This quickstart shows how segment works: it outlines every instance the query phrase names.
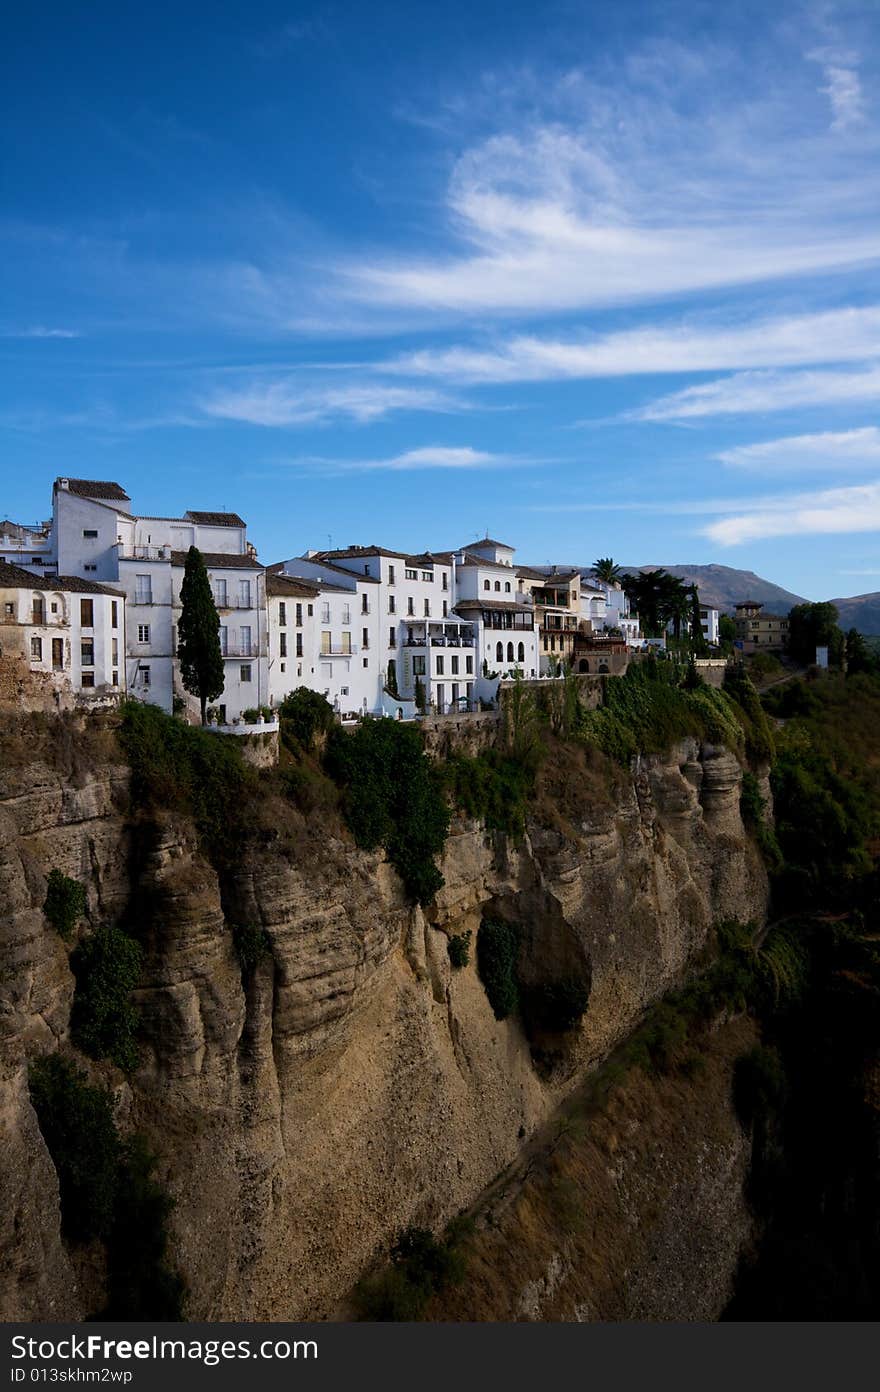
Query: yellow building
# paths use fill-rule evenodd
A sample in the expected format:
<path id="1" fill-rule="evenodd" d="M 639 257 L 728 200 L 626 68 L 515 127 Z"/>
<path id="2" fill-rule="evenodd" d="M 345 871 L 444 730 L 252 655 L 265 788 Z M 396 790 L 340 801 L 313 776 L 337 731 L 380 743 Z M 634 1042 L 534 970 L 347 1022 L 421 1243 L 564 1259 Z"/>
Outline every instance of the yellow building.
<path id="1" fill-rule="evenodd" d="M 737 645 L 741 644 L 743 653 L 750 653 L 760 651 L 781 651 L 787 647 L 789 624 L 788 617 L 763 612 L 763 604 L 753 601 L 743 601 L 735 606 L 735 624 Z"/>

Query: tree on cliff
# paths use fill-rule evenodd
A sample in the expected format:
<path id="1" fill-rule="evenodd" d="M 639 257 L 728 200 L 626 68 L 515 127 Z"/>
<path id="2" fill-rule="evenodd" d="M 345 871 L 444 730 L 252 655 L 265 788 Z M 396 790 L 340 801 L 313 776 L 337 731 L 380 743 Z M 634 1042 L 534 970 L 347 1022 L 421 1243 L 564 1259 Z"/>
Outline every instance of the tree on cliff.
<path id="1" fill-rule="evenodd" d="M 203 557 L 195 546 L 191 546 L 187 555 L 181 593 L 182 610 L 178 625 L 178 644 L 177 653 L 184 688 L 200 700 L 202 725 L 206 723 L 206 705 L 220 696 L 224 688 L 224 667 L 219 638 L 220 623 Z"/>

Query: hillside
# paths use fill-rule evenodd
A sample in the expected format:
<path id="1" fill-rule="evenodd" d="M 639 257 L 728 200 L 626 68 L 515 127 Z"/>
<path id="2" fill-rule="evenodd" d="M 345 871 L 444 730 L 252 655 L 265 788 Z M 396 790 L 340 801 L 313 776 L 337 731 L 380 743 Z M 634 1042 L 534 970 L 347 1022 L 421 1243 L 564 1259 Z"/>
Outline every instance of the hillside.
<path id="1" fill-rule="evenodd" d="M 876 636 L 880 635 L 880 591 L 846 598 L 836 598 L 832 602 L 838 609 L 840 626 L 845 630 L 855 627 L 865 635 Z"/>
<path id="2" fill-rule="evenodd" d="M 716 564 L 704 565 L 657 565 L 623 566 L 627 571 L 661 569 L 698 586 L 702 602 L 723 612 L 732 613 L 736 603 L 748 599 L 756 600 L 766 606 L 768 611 L 786 614 L 794 605 L 804 602 L 804 598 L 760 577 L 753 572 Z"/>

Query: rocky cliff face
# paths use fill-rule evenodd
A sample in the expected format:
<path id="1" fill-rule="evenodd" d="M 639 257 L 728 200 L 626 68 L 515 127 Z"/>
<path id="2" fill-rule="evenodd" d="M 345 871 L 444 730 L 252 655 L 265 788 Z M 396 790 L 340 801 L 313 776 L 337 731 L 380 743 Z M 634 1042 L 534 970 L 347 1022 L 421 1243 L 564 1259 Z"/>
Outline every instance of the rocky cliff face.
<path id="1" fill-rule="evenodd" d="M 646 1005 L 680 979 L 720 917 L 761 918 L 767 897 L 764 871 L 739 818 L 740 766 L 727 752 L 686 741 L 667 757 L 646 759 L 612 790 L 575 757 L 545 769 L 528 833 L 519 847 L 466 821 L 454 824 L 442 866 L 446 884 L 428 914 L 406 905 L 397 876 L 380 855 L 361 853 L 332 821 L 305 820 L 279 799 L 260 808 L 261 836 L 242 845 L 222 881 L 200 850 L 192 825 L 171 815 L 144 823 L 129 814 L 126 770 L 111 733 L 6 743 L 0 779 L 0 892 L 2 896 L 2 1160 L 0 1164 L 0 1312 L 5 1319 L 81 1318 L 95 1302 L 86 1265 L 60 1239 L 57 1181 L 27 1097 L 27 1062 L 42 1052 L 67 1048 L 73 980 L 65 947 L 41 913 L 48 872 L 54 865 L 88 886 L 90 923 L 120 922 L 142 939 L 146 956 L 136 997 L 142 1021 L 141 1065 L 129 1079 L 108 1065 L 88 1065 L 115 1091 L 120 1126 L 146 1131 L 159 1156 L 159 1174 L 174 1196 L 173 1257 L 188 1282 L 190 1319 L 331 1318 L 361 1272 L 408 1222 L 437 1227 L 475 1198 L 575 1086 L 578 1076 L 629 1031 Z M 486 912 L 520 925 L 524 975 L 574 970 L 591 983 L 587 1014 L 565 1057 L 538 1069 L 518 1021 L 495 1021 L 473 965 L 451 971 L 446 935 L 475 929 Z M 272 948 L 244 985 L 229 924 L 262 925 Z"/>

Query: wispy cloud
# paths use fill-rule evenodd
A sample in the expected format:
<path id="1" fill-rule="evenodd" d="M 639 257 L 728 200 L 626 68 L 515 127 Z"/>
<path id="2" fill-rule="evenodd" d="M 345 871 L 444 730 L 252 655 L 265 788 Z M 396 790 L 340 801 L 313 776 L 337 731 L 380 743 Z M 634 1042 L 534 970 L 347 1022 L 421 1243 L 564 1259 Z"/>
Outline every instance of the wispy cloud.
<path id="1" fill-rule="evenodd" d="M 740 512 L 711 523 L 703 529 L 703 534 L 714 542 L 725 547 L 772 538 L 814 535 L 870 532 L 880 529 L 880 481 L 860 486 L 828 490 L 815 493 L 769 499 L 752 510 Z"/>
<path id="2" fill-rule="evenodd" d="M 337 418 L 346 418 L 365 424 L 395 413 L 414 411 L 448 413 L 465 409 L 464 404 L 445 394 L 432 389 L 365 382 L 342 385 L 300 385 L 294 380 L 286 380 L 250 385 L 238 389 L 220 390 L 198 401 L 199 408 L 209 417 L 268 427 L 286 427 L 318 423 Z"/>
<path id="3" fill-rule="evenodd" d="M 489 470 L 512 467 L 526 467 L 536 462 L 530 459 L 479 450 L 470 447 L 424 446 L 383 458 L 345 460 L 314 456 L 288 461 L 297 466 L 305 466 L 310 472 L 341 473 L 383 471 L 388 472 L 413 472 L 429 470 L 445 470 L 460 471 Z"/>
<path id="4" fill-rule="evenodd" d="M 821 64 L 826 84 L 819 90 L 828 97 L 832 113 L 831 129 L 840 132 L 860 123 L 865 119 L 865 105 L 858 68 L 858 54 L 827 48 L 821 48 L 809 52 L 808 58 Z"/>
<path id="5" fill-rule="evenodd" d="M 381 364 L 382 370 L 410 376 L 437 377 L 468 383 L 530 381 L 770 367 L 863 360 L 880 354 L 880 306 L 872 306 L 734 322 L 664 324 L 575 339 L 543 338 L 519 335 L 486 350 L 459 346 L 438 350 L 419 350 Z"/>
<path id="6" fill-rule="evenodd" d="M 880 429 L 872 426 L 841 432 L 825 432 L 787 437 L 723 450 L 715 456 L 720 462 L 735 468 L 763 473 L 776 473 L 839 469 L 876 468 L 880 463 Z"/>
<path id="7" fill-rule="evenodd" d="M 691 387 L 657 399 L 629 413 L 631 419 L 646 421 L 678 421 L 727 415 L 759 414 L 793 409 L 841 405 L 858 402 L 876 403 L 880 395 L 880 365 L 872 364 L 866 367 L 847 371 L 804 371 L 798 372 L 760 371 L 737 373 L 730 377 Z"/>
<path id="8" fill-rule="evenodd" d="M 879 183 L 871 131 L 854 134 L 861 97 L 855 68 L 828 63 L 826 85 L 835 112 L 831 130 L 816 121 L 820 101 L 808 65 L 790 61 L 774 73 L 773 88 L 741 56 L 654 43 L 632 52 L 607 82 L 580 68 L 528 86 L 519 111 L 502 111 L 495 133 L 464 150 L 454 165 L 445 193 L 446 226 L 454 241 L 447 254 L 379 256 L 339 265 L 350 295 L 364 302 L 439 311 L 523 314 L 595 307 L 844 268 L 878 258 L 880 249 L 875 213 Z"/>
<path id="9" fill-rule="evenodd" d="M 0 330 L 0 338 L 9 339 L 31 339 L 35 340 L 48 339 L 75 339 L 81 337 L 80 331 L 65 328 L 37 325 L 24 328 Z"/>

